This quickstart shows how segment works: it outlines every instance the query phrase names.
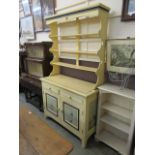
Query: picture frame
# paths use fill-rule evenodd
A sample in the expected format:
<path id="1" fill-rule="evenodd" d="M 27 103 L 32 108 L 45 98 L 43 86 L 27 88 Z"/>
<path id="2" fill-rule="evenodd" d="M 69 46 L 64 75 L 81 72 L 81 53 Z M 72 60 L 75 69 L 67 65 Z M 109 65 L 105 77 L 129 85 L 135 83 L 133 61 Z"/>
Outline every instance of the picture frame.
<path id="1" fill-rule="evenodd" d="M 25 16 L 23 8 L 22 1 L 20 0 L 19 3 L 19 19 L 24 17 Z"/>
<path id="2" fill-rule="evenodd" d="M 44 31 L 48 31 L 49 29 L 47 25 L 46 26 L 46 22 L 45 18 L 49 17 L 55 14 L 55 8 L 56 4 L 55 0 L 41 0 L 42 11 L 43 17 L 43 23 Z"/>
<path id="3" fill-rule="evenodd" d="M 31 15 L 31 11 L 29 3 L 29 0 L 22 0 L 22 4 L 25 16 Z"/>
<path id="4" fill-rule="evenodd" d="M 24 10 L 23 9 L 22 1 L 19 1 L 19 12 Z"/>
<path id="5" fill-rule="evenodd" d="M 35 39 L 34 29 L 33 18 L 32 16 L 28 16 L 20 19 L 22 32 L 22 37 L 28 40 L 32 40 Z"/>
<path id="6" fill-rule="evenodd" d="M 135 0 L 123 0 L 122 14 L 121 21 L 134 21 L 135 19 Z"/>
<path id="7" fill-rule="evenodd" d="M 129 74 L 134 75 L 135 73 L 135 40 L 133 39 L 121 39 L 117 40 L 108 40 L 107 45 L 107 70 L 111 72 L 115 72 L 125 74 Z"/>
<path id="8" fill-rule="evenodd" d="M 43 31 L 43 20 L 42 13 L 41 4 L 40 0 L 32 0 L 32 9 L 34 21 L 34 26 L 35 32 L 38 32 Z"/>

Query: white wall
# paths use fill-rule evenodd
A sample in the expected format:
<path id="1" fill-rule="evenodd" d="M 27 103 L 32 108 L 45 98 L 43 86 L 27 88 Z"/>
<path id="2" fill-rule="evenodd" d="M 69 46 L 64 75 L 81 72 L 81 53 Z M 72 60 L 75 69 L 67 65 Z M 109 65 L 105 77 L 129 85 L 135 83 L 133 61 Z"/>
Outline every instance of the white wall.
<path id="1" fill-rule="evenodd" d="M 109 22 L 108 35 L 108 39 L 123 39 L 129 37 L 134 38 L 135 36 L 135 22 L 133 21 L 125 22 L 121 22 L 121 18 L 122 6 L 123 0 L 57 0 L 57 4 L 56 13 L 62 13 L 69 10 L 74 10 L 74 8 L 75 8 L 86 5 L 91 4 L 98 2 L 102 3 L 105 5 L 106 5 L 111 8 L 110 14 L 109 17 Z M 30 42 L 50 41 L 50 39 L 48 37 L 48 32 L 40 32 L 36 34 L 36 40 Z M 63 8 L 68 6 L 70 5 L 74 5 L 72 7 L 68 8 Z M 77 4 L 78 3 L 80 4 Z"/>

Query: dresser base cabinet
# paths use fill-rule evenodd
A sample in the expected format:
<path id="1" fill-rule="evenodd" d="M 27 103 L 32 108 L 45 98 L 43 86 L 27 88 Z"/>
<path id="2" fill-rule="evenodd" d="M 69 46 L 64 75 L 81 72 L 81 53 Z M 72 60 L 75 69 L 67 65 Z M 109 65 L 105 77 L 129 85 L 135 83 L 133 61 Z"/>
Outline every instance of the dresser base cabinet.
<path id="1" fill-rule="evenodd" d="M 43 97 L 44 111 L 45 117 L 49 117 L 53 119 L 70 131 L 75 135 L 81 139 L 82 143 L 82 147 L 85 147 L 87 143 L 88 138 L 95 132 L 96 109 L 98 91 L 93 91 L 88 94 L 79 94 L 80 92 L 79 93 L 71 90 L 67 89 L 67 87 L 60 86 L 59 87 L 57 83 L 53 84 L 51 83 L 51 79 L 48 83 L 47 81 L 49 80 L 44 81 L 42 80 Z"/>

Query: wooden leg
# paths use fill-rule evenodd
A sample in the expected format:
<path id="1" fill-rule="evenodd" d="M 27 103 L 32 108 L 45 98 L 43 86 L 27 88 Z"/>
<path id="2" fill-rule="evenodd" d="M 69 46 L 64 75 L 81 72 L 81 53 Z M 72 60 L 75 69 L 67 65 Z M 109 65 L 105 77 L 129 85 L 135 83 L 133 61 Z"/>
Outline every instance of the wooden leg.
<path id="1" fill-rule="evenodd" d="M 44 119 L 46 119 L 48 117 L 45 113 L 45 111 L 43 117 L 44 115 Z"/>
<path id="2" fill-rule="evenodd" d="M 43 101 L 42 96 L 38 96 L 39 98 L 39 109 L 42 113 L 44 110 L 43 105 Z"/>
<path id="3" fill-rule="evenodd" d="M 31 100 L 31 92 L 27 90 L 25 91 L 25 95 L 27 102 L 30 98 Z"/>
<path id="4" fill-rule="evenodd" d="M 82 148 L 86 148 L 87 143 L 87 139 L 85 138 L 83 138 L 82 141 Z"/>

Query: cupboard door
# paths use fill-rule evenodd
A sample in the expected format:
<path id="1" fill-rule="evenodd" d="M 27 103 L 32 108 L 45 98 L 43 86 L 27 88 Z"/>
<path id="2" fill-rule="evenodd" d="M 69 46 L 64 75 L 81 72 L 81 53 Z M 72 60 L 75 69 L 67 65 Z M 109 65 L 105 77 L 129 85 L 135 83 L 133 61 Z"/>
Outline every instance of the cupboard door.
<path id="1" fill-rule="evenodd" d="M 65 102 L 63 102 L 63 121 L 64 121 L 71 126 L 78 130 L 79 130 L 79 109 L 75 107 L 74 107 L 71 105 Z"/>
<path id="2" fill-rule="evenodd" d="M 56 116 L 58 116 L 58 99 L 55 97 L 46 93 L 46 108 L 48 111 Z"/>

